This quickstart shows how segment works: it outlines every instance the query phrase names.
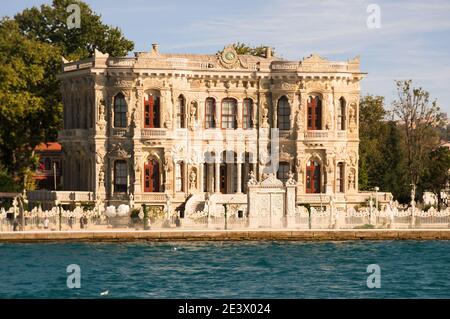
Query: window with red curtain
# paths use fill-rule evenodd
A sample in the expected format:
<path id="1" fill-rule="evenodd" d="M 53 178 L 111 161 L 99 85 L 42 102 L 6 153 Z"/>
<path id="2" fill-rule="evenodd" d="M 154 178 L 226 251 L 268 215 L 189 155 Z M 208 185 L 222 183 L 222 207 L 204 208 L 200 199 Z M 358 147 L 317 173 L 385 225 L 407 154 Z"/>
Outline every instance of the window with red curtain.
<path id="1" fill-rule="evenodd" d="M 160 126 L 160 97 L 152 94 L 146 94 L 144 98 L 144 128 L 159 128 Z"/>
<path id="2" fill-rule="evenodd" d="M 322 128 L 322 102 L 319 96 L 309 96 L 308 100 L 307 109 L 307 126 L 308 130 L 321 130 Z"/>
<path id="3" fill-rule="evenodd" d="M 320 165 L 318 162 L 314 161 L 309 161 L 307 162 L 306 171 L 306 193 L 320 193 Z"/>
<path id="4" fill-rule="evenodd" d="M 160 190 L 160 179 L 159 164 L 157 160 L 156 159 L 152 159 L 148 161 L 148 162 L 144 164 L 144 192 L 159 192 Z"/>

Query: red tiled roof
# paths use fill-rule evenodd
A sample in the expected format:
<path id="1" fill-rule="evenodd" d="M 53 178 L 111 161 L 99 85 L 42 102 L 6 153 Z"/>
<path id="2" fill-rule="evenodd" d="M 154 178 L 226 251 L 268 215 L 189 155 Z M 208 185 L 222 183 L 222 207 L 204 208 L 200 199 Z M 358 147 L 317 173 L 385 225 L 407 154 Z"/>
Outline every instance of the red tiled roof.
<path id="1" fill-rule="evenodd" d="M 47 143 L 42 143 L 36 146 L 35 149 L 37 151 L 61 151 L 62 148 L 60 144 L 56 142 L 49 142 Z"/>

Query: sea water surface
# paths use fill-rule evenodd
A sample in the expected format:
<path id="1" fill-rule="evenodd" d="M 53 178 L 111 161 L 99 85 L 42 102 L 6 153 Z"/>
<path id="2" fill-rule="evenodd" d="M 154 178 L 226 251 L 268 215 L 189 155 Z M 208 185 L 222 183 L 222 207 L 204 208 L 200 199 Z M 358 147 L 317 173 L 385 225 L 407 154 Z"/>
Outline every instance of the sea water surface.
<path id="1" fill-rule="evenodd" d="M 340 242 L 180 242 L 158 243 L 66 243 L 0 244 L 0 298 L 450 298 L 450 241 L 344 241 Z M 381 287 L 370 289 L 367 285 L 367 267 L 371 264 L 379 265 L 381 272 Z M 81 271 L 80 288 L 68 289 L 67 284 L 67 267 L 72 264 L 78 265 Z"/>

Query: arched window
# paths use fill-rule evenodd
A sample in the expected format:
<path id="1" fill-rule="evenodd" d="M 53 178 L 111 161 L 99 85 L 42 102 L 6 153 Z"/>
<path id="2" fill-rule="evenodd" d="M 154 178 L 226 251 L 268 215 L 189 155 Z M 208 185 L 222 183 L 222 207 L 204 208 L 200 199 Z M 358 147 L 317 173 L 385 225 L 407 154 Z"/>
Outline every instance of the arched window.
<path id="1" fill-rule="evenodd" d="M 306 193 L 320 193 L 321 191 L 321 175 L 320 164 L 316 161 L 311 160 L 307 162 L 306 169 Z"/>
<path id="2" fill-rule="evenodd" d="M 279 130 L 289 130 L 290 128 L 290 106 L 288 100 L 285 95 L 278 100 L 277 117 L 277 126 Z"/>
<path id="3" fill-rule="evenodd" d="M 345 180 L 344 163 L 340 162 L 337 166 L 336 177 L 336 191 L 342 193 L 345 191 Z"/>
<path id="4" fill-rule="evenodd" d="M 114 127 L 127 127 L 127 106 L 124 95 L 121 92 L 114 97 Z"/>
<path id="5" fill-rule="evenodd" d="M 128 171 L 127 166 L 127 162 L 123 160 L 116 160 L 114 166 L 114 192 L 121 192 L 126 193 L 127 191 L 127 175 Z"/>
<path id="6" fill-rule="evenodd" d="M 237 102 L 235 99 L 231 98 L 226 98 L 222 100 L 221 117 L 221 128 L 224 129 L 235 129 L 237 126 Z"/>
<path id="7" fill-rule="evenodd" d="M 146 93 L 144 97 L 144 128 L 159 128 L 160 126 L 160 98 L 158 95 L 150 93 Z"/>
<path id="8" fill-rule="evenodd" d="M 186 101 L 183 95 L 181 95 L 178 97 L 176 109 L 177 119 L 177 128 L 186 128 Z"/>
<path id="9" fill-rule="evenodd" d="M 243 101 L 243 121 L 242 126 L 244 129 L 248 129 L 252 128 L 253 116 L 253 100 L 250 98 L 245 98 Z"/>
<path id="10" fill-rule="evenodd" d="M 151 159 L 146 163 L 144 165 L 144 192 L 159 192 L 160 190 L 160 175 L 159 162 L 155 159 Z"/>
<path id="11" fill-rule="evenodd" d="M 319 96 L 309 96 L 307 106 L 307 126 L 308 130 L 321 130 L 322 128 L 322 102 Z"/>
<path id="12" fill-rule="evenodd" d="M 290 167 L 289 163 L 285 162 L 281 162 L 280 161 L 279 166 L 277 173 L 277 178 L 285 183 L 286 182 L 288 178 L 287 176 L 290 169 Z"/>
<path id="13" fill-rule="evenodd" d="M 215 99 L 211 97 L 208 97 L 205 102 L 205 127 L 206 129 L 211 128 L 216 128 L 215 118 L 216 106 Z"/>
<path id="14" fill-rule="evenodd" d="M 344 98 L 342 96 L 339 100 L 338 112 L 337 124 L 337 128 L 340 130 L 344 130 L 346 129 L 345 125 L 346 119 L 345 120 L 346 108 L 346 102 Z"/>

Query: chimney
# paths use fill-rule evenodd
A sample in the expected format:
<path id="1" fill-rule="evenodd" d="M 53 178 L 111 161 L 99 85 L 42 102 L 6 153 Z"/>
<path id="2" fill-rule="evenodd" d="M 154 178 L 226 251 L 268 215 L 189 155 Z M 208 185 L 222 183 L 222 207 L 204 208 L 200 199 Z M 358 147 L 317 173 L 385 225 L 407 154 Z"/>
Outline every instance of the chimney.
<path id="1" fill-rule="evenodd" d="M 266 49 L 266 58 L 272 58 L 272 52 L 271 47 L 267 46 Z"/>
<path id="2" fill-rule="evenodd" d="M 158 43 L 152 43 L 152 49 L 154 53 L 159 53 L 159 47 Z"/>

